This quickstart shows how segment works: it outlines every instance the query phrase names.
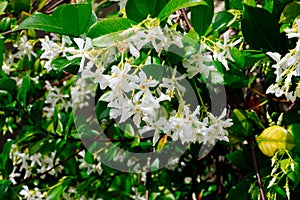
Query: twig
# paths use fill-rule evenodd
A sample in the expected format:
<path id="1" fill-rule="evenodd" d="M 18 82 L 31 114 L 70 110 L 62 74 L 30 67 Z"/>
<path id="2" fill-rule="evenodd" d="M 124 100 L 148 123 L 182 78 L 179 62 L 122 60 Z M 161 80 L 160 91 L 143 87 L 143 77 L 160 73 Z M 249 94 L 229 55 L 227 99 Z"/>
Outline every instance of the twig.
<path id="1" fill-rule="evenodd" d="M 269 97 L 265 94 L 264 94 L 253 88 L 249 88 L 251 91 L 257 94 L 262 97 L 270 99 L 273 101 L 277 102 L 286 103 L 292 103 L 292 101 L 288 100 L 284 100 L 275 98 L 271 98 Z"/>
<path id="2" fill-rule="evenodd" d="M 187 15 L 185 10 L 184 9 L 180 9 L 180 11 L 182 14 L 185 21 L 187 25 L 187 28 L 186 26 L 187 29 L 187 33 L 192 27 L 192 25 Z"/>
<path id="3" fill-rule="evenodd" d="M 250 146 L 253 162 L 253 163 L 255 170 L 257 180 L 260 193 L 261 198 L 262 200 L 266 200 L 266 196 L 263 189 L 263 186 L 259 170 L 258 166 L 257 159 L 254 147 L 253 140 L 250 140 L 248 141 Z"/>

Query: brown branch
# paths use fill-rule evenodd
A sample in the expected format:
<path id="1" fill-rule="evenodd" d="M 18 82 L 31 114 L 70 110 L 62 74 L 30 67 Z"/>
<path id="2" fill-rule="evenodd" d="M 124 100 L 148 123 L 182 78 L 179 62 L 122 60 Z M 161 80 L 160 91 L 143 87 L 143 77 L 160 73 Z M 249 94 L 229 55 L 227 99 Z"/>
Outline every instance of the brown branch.
<path id="1" fill-rule="evenodd" d="M 187 32 L 193 27 L 189 19 L 185 10 L 184 9 L 180 9 L 180 11 L 187 25 L 187 26 L 186 29 L 187 27 Z"/>
<path id="2" fill-rule="evenodd" d="M 264 94 L 253 88 L 249 88 L 250 90 L 256 94 L 258 94 L 260 96 L 265 98 L 270 99 L 273 101 L 283 103 L 292 103 L 292 101 L 288 100 L 279 99 L 272 97 L 273 98 L 268 97 L 266 94 Z"/>
<path id="3" fill-rule="evenodd" d="M 251 140 L 248 141 L 250 146 L 253 162 L 254 167 L 256 175 L 257 180 L 260 193 L 261 198 L 262 200 L 266 200 L 266 195 L 265 195 L 262 182 L 261 177 L 258 166 L 256 153 L 255 152 L 253 140 L 249 139 Z"/>

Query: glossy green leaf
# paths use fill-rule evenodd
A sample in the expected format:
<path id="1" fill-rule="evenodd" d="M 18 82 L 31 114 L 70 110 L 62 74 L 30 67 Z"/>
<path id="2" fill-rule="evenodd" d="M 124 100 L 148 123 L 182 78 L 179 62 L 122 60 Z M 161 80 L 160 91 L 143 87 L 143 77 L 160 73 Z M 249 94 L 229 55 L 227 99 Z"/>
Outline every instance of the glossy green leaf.
<path id="1" fill-rule="evenodd" d="M 35 29 L 44 31 L 48 32 L 52 32 L 62 34 L 64 34 L 64 30 L 63 29 L 57 21 L 51 16 L 46 15 L 41 13 L 37 13 L 25 19 L 15 30 L 30 29 Z"/>
<path id="2" fill-rule="evenodd" d="M 225 0 L 225 9 L 228 10 L 232 9 L 241 10 L 243 9 L 243 1 L 239 0 Z"/>
<path id="3" fill-rule="evenodd" d="M 242 110 L 238 109 L 234 109 L 232 113 L 231 117 L 234 123 L 234 124 L 230 129 L 234 132 L 240 135 L 241 136 L 245 137 L 249 136 L 250 132 L 252 128 L 252 124 L 249 121 L 246 113 Z"/>
<path id="4" fill-rule="evenodd" d="M 243 0 L 243 3 L 249 6 L 256 7 L 256 1 L 254 0 Z"/>
<path id="5" fill-rule="evenodd" d="M 0 180 L 0 199 L 8 199 L 7 192 L 9 188 L 10 184 L 11 186 L 11 181 L 7 180 Z"/>
<path id="6" fill-rule="evenodd" d="M 58 58 L 54 60 L 51 63 L 52 68 L 59 71 L 64 71 L 71 72 L 73 74 L 77 74 L 78 68 L 79 68 L 78 66 L 80 62 L 81 58 L 76 58 L 72 60 L 69 60 L 65 58 Z M 74 70 L 71 70 L 71 68 L 74 68 Z"/>
<path id="7" fill-rule="evenodd" d="M 228 25 L 234 17 L 232 14 L 226 11 L 221 11 L 214 15 L 212 22 L 210 26 L 207 31 L 206 35 L 210 34 L 211 33 L 217 32 L 221 32 L 225 30 L 226 29 Z"/>
<path id="8" fill-rule="evenodd" d="M 172 0 L 168 2 L 168 3 L 158 15 L 157 17 L 161 19 L 162 21 L 166 19 L 174 12 L 180 9 L 185 8 L 201 5 L 207 5 L 207 3 L 203 0 Z"/>
<path id="9" fill-rule="evenodd" d="M 27 94 L 30 89 L 30 77 L 28 73 L 23 79 L 21 88 L 18 93 L 17 97 L 18 99 L 22 104 L 22 105 L 26 106 L 26 104 Z"/>
<path id="10" fill-rule="evenodd" d="M 167 1 L 165 0 L 150 0 L 152 1 L 144 0 L 128 0 L 125 7 L 127 18 L 128 18 L 137 22 L 140 22 L 148 17 L 148 15 L 153 18 L 157 16 L 167 3 Z"/>
<path id="11" fill-rule="evenodd" d="M 87 4 L 67 4 L 69 5 L 64 4 L 56 8 L 52 15 L 53 16 L 46 15 L 41 13 L 37 13 L 25 19 L 15 30 L 28 29 L 33 29 L 42 30 L 47 32 L 51 32 L 75 36 L 77 37 L 84 33 L 90 20 L 92 12 L 91 9 L 91 5 Z"/>
<path id="12" fill-rule="evenodd" d="M 289 134 L 290 132 L 293 137 L 294 141 L 296 145 L 296 149 L 299 153 L 300 151 L 300 124 L 291 124 L 288 128 Z"/>
<path id="13" fill-rule="evenodd" d="M 96 108 L 96 113 L 98 121 L 100 122 L 104 119 L 105 119 L 109 117 L 110 107 L 107 106 L 108 103 L 104 101 L 98 101 Z"/>
<path id="14" fill-rule="evenodd" d="M 56 21 L 58 21 L 62 28 L 63 28 L 64 34 L 72 35 L 77 37 L 84 33 L 90 20 L 92 12 L 91 7 L 91 5 L 87 4 L 64 4 L 66 5 L 59 6 L 54 12 L 52 16 Z"/>
<path id="15" fill-rule="evenodd" d="M 6 1 L 2 2 L 0 4 L 0 14 L 2 14 L 6 8 L 8 4 L 8 2 Z"/>
<path id="16" fill-rule="evenodd" d="M 244 4 L 244 8 L 241 26 L 243 35 L 245 39 L 249 44 L 252 48 L 257 49 L 261 48 L 265 50 L 272 51 L 278 51 L 280 48 L 280 36 L 279 27 L 275 17 L 267 11 L 261 8 L 255 8 Z"/>
<path id="17" fill-rule="evenodd" d="M 211 23 L 214 13 L 214 4 L 213 0 L 206 0 L 204 1 L 208 4 L 206 5 L 202 5 L 196 6 L 191 8 L 191 22 L 194 28 L 199 35 L 200 36 L 204 35 L 206 31 Z"/>
<path id="18" fill-rule="evenodd" d="M 47 198 L 55 200 L 57 200 L 61 199 L 62 194 L 64 190 L 68 187 L 69 187 L 70 183 L 71 183 L 72 179 L 71 179 L 66 176 L 65 176 L 63 177 L 62 177 L 56 185 L 52 186 L 50 190 L 47 193 Z"/>
<path id="19" fill-rule="evenodd" d="M 124 132 L 124 136 L 127 138 L 133 138 L 135 136 L 135 132 L 132 126 L 130 125 L 132 124 L 126 124 Z"/>
<path id="20" fill-rule="evenodd" d="M 122 32 L 120 30 L 119 32 L 115 32 L 101 36 L 93 39 L 92 42 L 94 46 L 99 47 L 106 47 L 112 45 L 117 41 L 122 40 L 122 38 L 119 34 Z"/>
<path id="21" fill-rule="evenodd" d="M 3 78 L 0 78 L 0 90 L 4 90 L 10 92 L 15 91 L 13 90 L 17 89 L 16 85 L 16 81 L 14 79 L 7 77 Z"/>
<path id="22" fill-rule="evenodd" d="M 106 18 L 99 21 L 90 27 L 89 32 L 88 30 L 87 36 L 91 38 L 94 38 L 111 33 L 116 32 L 130 28 L 133 25 L 137 23 L 127 18 Z"/>
<path id="23" fill-rule="evenodd" d="M 283 11 L 280 17 L 280 19 L 279 23 L 289 23 L 293 22 L 296 17 L 300 15 L 300 3 L 298 2 L 294 2 L 287 4 Z"/>
<path id="24" fill-rule="evenodd" d="M 245 60 L 242 53 L 238 48 L 234 47 L 230 49 L 230 53 L 232 57 L 233 58 L 235 63 L 241 68 L 244 68 Z"/>

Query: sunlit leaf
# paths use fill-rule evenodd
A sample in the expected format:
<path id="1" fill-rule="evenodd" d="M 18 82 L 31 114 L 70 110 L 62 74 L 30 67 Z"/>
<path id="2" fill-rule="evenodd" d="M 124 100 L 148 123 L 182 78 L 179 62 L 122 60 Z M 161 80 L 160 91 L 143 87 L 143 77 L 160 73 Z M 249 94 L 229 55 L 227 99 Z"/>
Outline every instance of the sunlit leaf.
<path id="1" fill-rule="evenodd" d="M 275 125 L 268 128 L 263 131 L 256 139 L 258 144 L 259 149 L 261 150 L 263 154 L 270 157 L 274 155 L 278 150 L 289 150 L 295 147 L 295 143 L 291 134 L 284 128 L 280 126 Z"/>

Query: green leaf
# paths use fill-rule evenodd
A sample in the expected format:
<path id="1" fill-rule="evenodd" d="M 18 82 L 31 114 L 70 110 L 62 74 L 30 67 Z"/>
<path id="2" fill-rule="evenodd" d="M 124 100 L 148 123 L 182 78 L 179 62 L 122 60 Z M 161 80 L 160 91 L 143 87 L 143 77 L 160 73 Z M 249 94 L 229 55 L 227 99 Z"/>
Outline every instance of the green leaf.
<path id="1" fill-rule="evenodd" d="M 128 0 L 125 7 L 127 18 L 128 18 L 137 22 L 141 22 L 142 20 L 146 19 L 148 15 L 153 18 L 157 16 L 167 3 L 167 1 L 165 0 L 150 0 L 152 1 L 144 0 Z"/>
<path id="2" fill-rule="evenodd" d="M 52 15 L 53 16 L 49 16 L 41 13 L 37 13 L 25 19 L 15 30 L 28 29 L 33 29 L 42 30 L 48 32 L 70 35 L 77 37 L 84 33 L 91 18 L 92 11 L 91 10 L 91 5 L 87 4 L 65 4 L 56 8 Z"/>
<path id="3" fill-rule="evenodd" d="M 150 65 L 146 65 L 141 69 L 144 71 L 148 78 L 150 78 L 152 75 L 152 78 L 160 82 L 162 81 L 163 75 L 163 66 L 154 64 L 148 64 Z"/>
<path id="4" fill-rule="evenodd" d="M 68 187 L 69 187 L 70 183 L 71 183 L 72 179 L 66 176 L 65 176 L 63 177 L 62 177 L 56 185 L 52 186 L 50 190 L 49 190 L 47 194 L 47 198 L 55 200 L 57 200 L 61 199 L 61 196 L 64 190 Z"/>
<path id="5" fill-rule="evenodd" d="M 89 22 L 92 14 L 91 5 L 87 4 L 65 4 L 61 6 L 60 6 L 54 11 L 53 16 L 54 19 L 59 22 L 64 31 L 64 34 L 72 35 L 77 37 L 84 33 Z"/>
<path id="6" fill-rule="evenodd" d="M 108 117 L 109 117 L 110 107 L 107 106 L 108 103 L 104 101 L 98 101 L 96 108 L 96 113 L 98 121 L 100 122 L 104 119 Z"/>
<path id="7" fill-rule="evenodd" d="M 16 13 L 21 13 L 22 11 L 29 12 L 29 11 L 31 7 L 31 1 L 27 0 L 11 0 L 11 2 L 10 2 L 12 7 Z"/>
<path id="8" fill-rule="evenodd" d="M 0 34 L 0 74 L 2 71 L 3 60 L 4 50 L 4 39 Z"/>
<path id="9" fill-rule="evenodd" d="M 263 8 L 271 13 L 272 13 L 274 4 L 274 0 L 264 0 L 263 4 Z"/>
<path id="10" fill-rule="evenodd" d="M 115 32 L 101 36 L 93 39 L 92 42 L 94 46 L 99 47 L 106 47 L 112 45 L 117 41 L 122 40 L 122 38 L 119 34 L 122 32 L 120 30 L 119 32 Z"/>
<path id="11" fill-rule="evenodd" d="M 17 89 L 16 82 L 15 80 L 8 77 L 4 77 L 6 78 L 1 78 L 0 81 L 0 90 L 4 90 L 10 92 L 12 92 Z"/>
<path id="12" fill-rule="evenodd" d="M 243 1 L 239 0 L 225 0 L 225 6 L 226 10 L 234 9 L 237 10 L 242 10 L 243 8 Z"/>
<path id="13" fill-rule="evenodd" d="M 257 49 L 261 48 L 268 51 L 278 51 L 280 48 L 280 32 L 278 24 L 275 17 L 267 11 L 261 8 L 256 8 L 249 6 L 245 4 L 243 14 L 241 26 L 243 35 L 245 39 L 249 44 L 252 48 Z"/>
<path id="14" fill-rule="evenodd" d="M 256 7 L 256 1 L 254 0 L 243 0 L 243 2 L 244 4 L 249 6 Z"/>
<path id="15" fill-rule="evenodd" d="M 90 27 L 89 32 L 88 30 L 87 36 L 91 38 L 94 38 L 111 33 L 116 32 L 130 28 L 133 24 L 136 24 L 136 22 L 126 18 L 106 18 L 99 21 Z"/>
<path id="16" fill-rule="evenodd" d="M 298 2 L 294 2 L 287 4 L 283 11 L 280 17 L 280 19 L 279 23 L 289 23 L 293 22 L 296 17 L 300 15 L 300 3 Z"/>
<path id="17" fill-rule="evenodd" d="M 248 191 L 249 191 L 250 185 L 248 181 L 243 181 L 232 187 L 227 198 L 229 200 L 250 200 L 251 198 L 251 197 Z"/>
<path id="18" fill-rule="evenodd" d="M 207 3 L 203 0 L 172 0 L 168 2 L 168 3 L 161 11 L 158 15 L 157 17 L 161 19 L 162 21 L 166 19 L 174 12 L 180 9 L 190 7 L 201 5 L 207 5 Z"/>
<path id="19" fill-rule="evenodd" d="M 26 106 L 26 104 L 27 94 L 30 89 L 30 77 L 28 73 L 23 79 L 21 88 L 20 89 L 18 93 L 17 98 L 22 104 L 22 105 Z"/>
<path id="20" fill-rule="evenodd" d="M 214 15 L 212 22 L 205 35 L 207 35 L 211 33 L 217 32 L 221 32 L 225 30 L 226 29 L 228 25 L 234 17 L 232 14 L 226 11 L 221 11 Z"/>
<path id="21" fill-rule="evenodd" d="M 10 27 L 12 21 L 10 17 L 6 17 L 2 18 L 2 19 L 0 23 L 0 31 L 5 32 L 3 31 L 7 31 Z"/>
<path id="22" fill-rule="evenodd" d="M 244 68 L 245 60 L 242 53 L 238 48 L 234 47 L 230 49 L 230 53 L 234 60 L 237 65 L 239 65 L 240 68 Z"/>
<path id="23" fill-rule="evenodd" d="M 206 5 L 202 5 L 196 6 L 191 8 L 191 23 L 196 31 L 199 35 L 200 36 L 204 35 L 206 31 L 211 23 L 214 13 L 214 4 L 213 0 L 206 0 L 204 1 L 208 4 Z"/>
<path id="24" fill-rule="evenodd" d="M 8 3 L 6 0 L 5 2 L 1 2 L 0 5 L 0 14 L 2 14 L 6 8 L 8 4 Z"/>
<path id="25" fill-rule="evenodd" d="M 252 128 L 252 124 L 249 121 L 247 115 L 243 110 L 238 109 L 234 109 L 232 113 L 231 118 L 233 120 L 234 124 L 230 129 L 231 130 L 236 133 L 237 133 L 242 136 L 245 137 L 249 136 L 249 134 Z"/>
<path id="26" fill-rule="evenodd" d="M 54 60 L 51 63 L 52 68 L 53 68 L 59 71 L 64 71 L 62 70 L 69 72 L 73 71 L 70 69 L 73 68 L 74 68 L 73 72 L 75 72 L 71 74 L 77 74 L 78 68 L 79 70 L 78 66 L 80 62 L 81 58 L 76 58 L 72 60 L 69 60 L 65 58 L 58 58 Z"/>
<path id="27" fill-rule="evenodd" d="M 132 126 L 130 125 L 132 124 L 126 124 L 124 132 L 124 136 L 127 138 L 133 138 L 135 136 L 135 132 Z"/>
<path id="28" fill-rule="evenodd" d="M 59 25 L 57 21 L 51 16 L 46 15 L 41 13 L 37 13 L 25 19 L 15 30 L 30 29 L 35 29 L 44 31 L 49 32 L 64 34 L 63 28 Z"/>
<path id="29" fill-rule="evenodd" d="M 8 199 L 7 194 L 7 189 L 8 191 L 10 184 L 11 186 L 11 181 L 7 180 L 0 180 L 0 199 Z"/>
<path id="30" fill-rule="evenodd" d="M 86 151 L 84 159 L 87 163 L 92 164 L 94 164 L 94 159 L 92 154 L 91 151 Z"/>
<path id="31" fill-rule="evenodd" d="M 295 144 L 296 144 L 296 149 L 299 153 L 300 151 L 300 124 L 291 124 L 288 128 L 289 134 L 290 132 L 292 136 L 293 136 Z"/>
<path id="32" fill-rule="evenodd" d="M 0 155 L 1 161 L 1 165 L 5 168 L 6 165 L 9 158 L 9 154 L 10 154 L 11 147 L 14 142 L 12 139 L 11 141 L 4 142 L 6 143 L 4 145 L 2 151 Z"/>

